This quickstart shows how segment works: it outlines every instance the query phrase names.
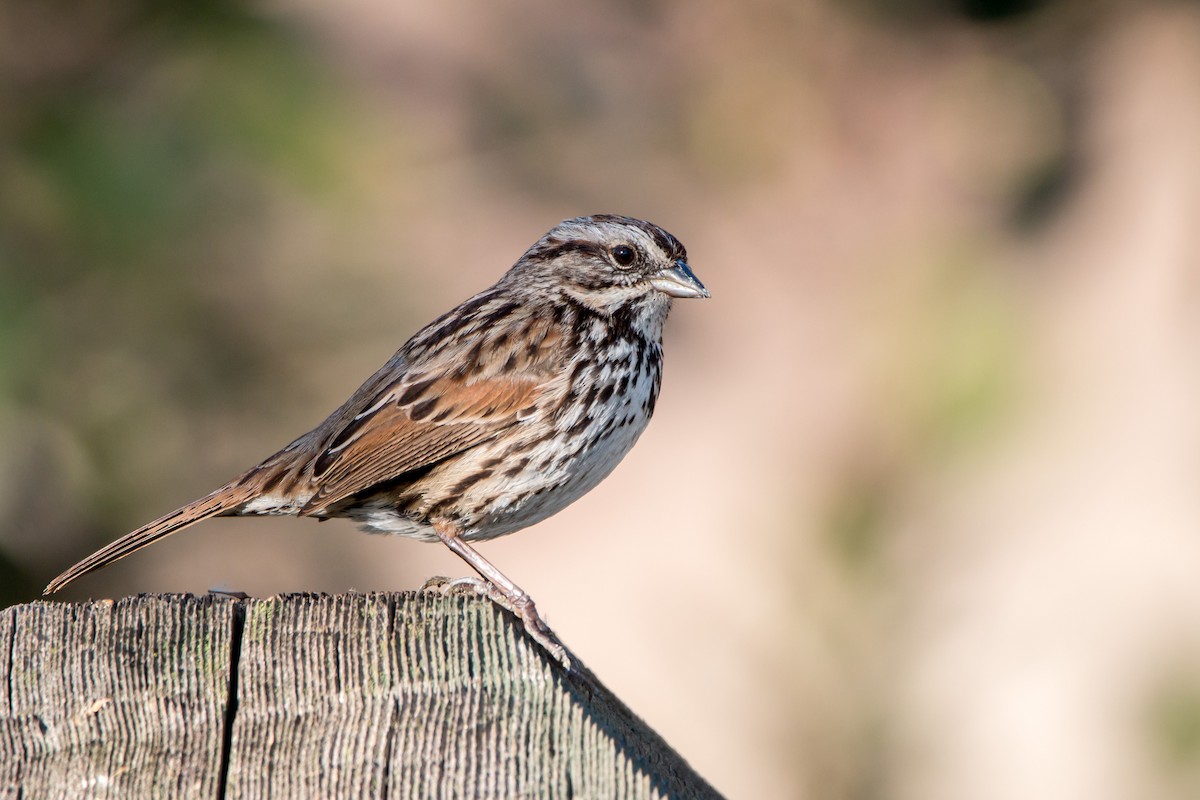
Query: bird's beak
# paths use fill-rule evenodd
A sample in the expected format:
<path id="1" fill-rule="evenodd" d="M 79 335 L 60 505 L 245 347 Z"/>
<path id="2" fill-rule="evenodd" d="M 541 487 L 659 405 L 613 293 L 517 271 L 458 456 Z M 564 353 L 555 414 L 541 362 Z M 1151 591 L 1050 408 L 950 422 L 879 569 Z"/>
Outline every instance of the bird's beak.
<path id="1" fill-rule="evenodd" d="M 710 298 L 710 293 L 696 277 L 686 262 L 678 260 L 673 267 L 668 268 L 653 276 L 650 281 L 651 285 L 656 289 L 672 297 L 681 298 Z"/>

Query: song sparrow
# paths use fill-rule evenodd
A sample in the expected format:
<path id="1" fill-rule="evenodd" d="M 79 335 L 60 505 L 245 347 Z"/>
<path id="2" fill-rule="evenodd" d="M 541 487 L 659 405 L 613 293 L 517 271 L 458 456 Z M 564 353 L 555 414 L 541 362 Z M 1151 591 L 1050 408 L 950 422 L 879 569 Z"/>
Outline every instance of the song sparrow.
<path id="1" fill-rule="evenodd" d="M 688 267 L 684 248 L 675 237 L 649 222 L 621 216 L 599 215 L 566 220 L 548 232 L 495 284 L 423 328 L 320 425 L 221 488 L 126 535 L 73 566 L 48 584 L 47 593 L 202 519 L 234 515 L 294 515 L 318 518 L 349 517 L 367 530 L 443 542 L 485 578 L 482 587 L 521 617 L 530 633 L 562 656 L 561 647 L 541 620 L 530 597 L 467 543 L 511 533 L 555 514 L 598 484 L 634 445 L 653 412 L 660 385 L 662 328 L 674 299 L 710 296 Z"/>

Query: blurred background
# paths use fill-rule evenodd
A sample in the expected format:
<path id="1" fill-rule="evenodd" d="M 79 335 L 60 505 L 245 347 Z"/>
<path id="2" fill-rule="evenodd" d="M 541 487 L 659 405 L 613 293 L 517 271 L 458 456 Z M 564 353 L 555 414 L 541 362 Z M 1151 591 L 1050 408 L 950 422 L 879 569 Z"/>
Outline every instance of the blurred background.
<path id="1" fill-rule="evenodd" d="M 421 325 L 496 279 L 527 246 L 561 218 L 606 211 L 647 217 L 681 237 L 713 300 L 678 303 L 667 331 L 667 370 L 656 420 L 609 481 L 554 519 L 481 549 L 531 594 L 564 640 L 708 779 L 733 798 L 1184 798 L 1200 794 L 1200 4 L 1124 0 L 816 0 L 392 3 L 381 0 L 6 2 L 0 4 L 0 601 L 29 602 L 57 572 L 111 539 L 215 487 L 317 423 Z M 216 520 L 74 584 L 64 599 L 228 588 L 253 593 L 413 589 L 433 574 L 464 575 L 466 567 L 441 547 L 359 534 L 349 522 Z"/>

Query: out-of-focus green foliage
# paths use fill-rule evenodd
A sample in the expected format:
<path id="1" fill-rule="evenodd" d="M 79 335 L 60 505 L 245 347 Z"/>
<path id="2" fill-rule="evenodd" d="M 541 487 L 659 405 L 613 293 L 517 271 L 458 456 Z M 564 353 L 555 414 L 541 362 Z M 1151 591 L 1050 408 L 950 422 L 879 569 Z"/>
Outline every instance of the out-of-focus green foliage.
<path id="1" fill-rule="evenodd" d="M 6 10 L 7 56 L 0 57 L 0 206 L 0 427 L 7 445 L 0 453 L 0 475 L 9 485 L 0 496 L 1 551 L 9 579 L 0 581 L 0 604 L 28 597 L 27 567 L 59 552 L 45 539 L 40 552 L 10 532 L 37 522 L 31 510 L 47 503 L 58 507 L 57 530 L 36 533 L 70 540 L 72 528 L 112 532 L 129 523 L 119 500 L 128 484 L 126 436 L 140 426 L 152 426 L 163 402 L 199 413 L 234 402 L 248 372 L 268 380 L 272 367 L 261 332 L 229 312 L 218 292 L 198 290 L 206 280 L 232 271 L 249 290 L 255 259 L 230 259 L 241 246 L 253 253 L 255 231 L 246 222 L 261 213 L 277 183 L 315 202 L 337 184 L 336 152 L 329 138 L 341 104 L 328 75 L 296 33 L 233 2 L 162 4 L 130 1 L 87 10 L 49 4 L 20 3 Z M 139 352 L 122 352 L 125 342 L 138 342 Z"/>
<path id="2" fill-rule="evenodd" d="M 1183 672 L 1175 675 L 1163 684 L 1149 703 L 1148 730 L 1149 749 L 1162 767 L 1166 777 L 1179 797 L 1194 796 L 1200 785 L 1200 687 L 1197 683 L 1193 668 L 1191 673 Z"/>

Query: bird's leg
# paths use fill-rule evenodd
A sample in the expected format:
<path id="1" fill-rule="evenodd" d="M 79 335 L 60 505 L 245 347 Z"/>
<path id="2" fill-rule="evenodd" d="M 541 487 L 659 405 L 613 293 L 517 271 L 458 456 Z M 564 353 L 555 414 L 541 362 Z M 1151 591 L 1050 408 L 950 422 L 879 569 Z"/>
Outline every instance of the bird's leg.
<path id="1" fill-rule="evenodd" d="M 469 584 L 498 604 L 509 610 L 521 620 L 527 633 L 569 670 L 571 666 L 571 660 L 565 648 L 552 631 L 541 618 L 531 597 L 464 541 L 453 526 L 441 522 L 433 524 L 433 528 L 443 543 L 453 552 L 466 561 L 484 580 L 460 579 L 451 582 L 451 586 Z"/>

